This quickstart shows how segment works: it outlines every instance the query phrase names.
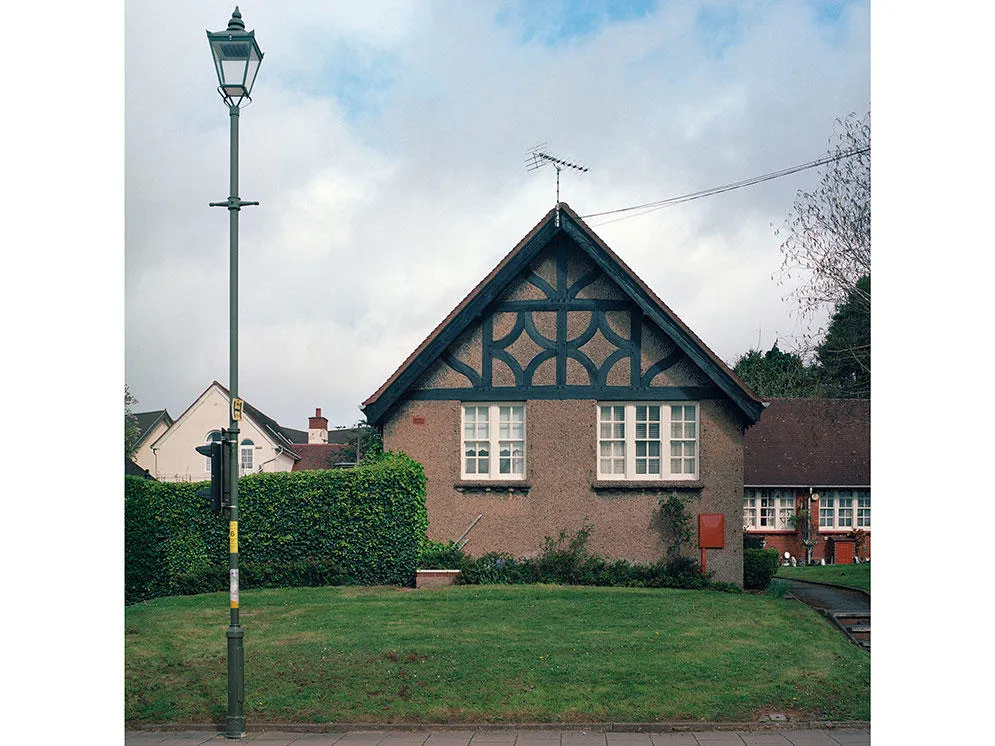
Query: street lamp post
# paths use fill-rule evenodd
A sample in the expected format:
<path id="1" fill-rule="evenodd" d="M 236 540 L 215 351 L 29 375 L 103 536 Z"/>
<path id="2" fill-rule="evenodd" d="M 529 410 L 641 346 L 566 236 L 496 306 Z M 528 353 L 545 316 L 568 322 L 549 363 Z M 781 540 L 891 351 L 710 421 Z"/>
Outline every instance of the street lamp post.
<path id="1" fill-rule="evenodd" d="M 239 625 L 238 532 L 238 497 L 239 421 L 241 417 L 241 402 L 238 397 L 238 219 L 241 206 L 259 204 L 241 200 L 238 195 L 238 135 L 239 109 L 243 101 L 248 100 L 263 55 L 254 39 L 254 31 L 247 32 L 239 11 L 236 7 L 225 31 L 207 33 L 219 81 L 219 92 L 229 109 L 230 121 L 230 194 L 225 202 L 209 203 L 213 207 L 226 207 L 229 212 L 230 289 L 229 364 L 231 408 L 228 435 L 230 441 L 228 470 L 230 490 L 229 514 L 230 600 L 230 623 L 227 632 L 228 676 L 228 701 L 225 736 L 229 738 L 240 738 L 245 735 L 244 696 L 244 664 L 243 631 Z"/>

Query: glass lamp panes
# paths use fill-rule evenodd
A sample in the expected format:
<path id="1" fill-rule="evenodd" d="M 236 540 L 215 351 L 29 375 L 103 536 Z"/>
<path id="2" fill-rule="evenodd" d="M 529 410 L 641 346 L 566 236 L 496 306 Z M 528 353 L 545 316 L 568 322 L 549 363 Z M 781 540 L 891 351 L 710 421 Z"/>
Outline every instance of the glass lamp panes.
<path id="1" fill-rule="evenodd" d="M 226 98 L 233 100 L 236 104 L 243 98 L 250 95 L 263 56 L 254 37 L 254 32 L 245 32 L 230 28 L 226 31 L 213 33 L 207 32 L 217 73 L 220 87 Z"/>

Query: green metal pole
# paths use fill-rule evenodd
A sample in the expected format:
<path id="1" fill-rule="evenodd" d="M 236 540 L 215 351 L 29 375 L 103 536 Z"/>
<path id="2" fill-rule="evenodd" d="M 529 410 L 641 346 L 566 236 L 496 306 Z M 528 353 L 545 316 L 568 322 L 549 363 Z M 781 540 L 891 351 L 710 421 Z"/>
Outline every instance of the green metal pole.
<path id="1" fill-rule="evenodd" d="M 228 701 L 225 736 L 229 738 L 242 738 L 246 733 L 244 710 L 244 664 L 243 631 L 239 625 L 238 499 L 239 430 L 233 405 L 230 410 L 229 438 L 231 442 L 229 468 L 230 502 L 229 517 L 230 569 L 230 624 L 227 630 L 228 678 Z M 241 202 L 238 196 L 238 140 L 239 110 L 237 105 L 230 105 L 230 193 L 228 201 L 230 233 L 230 358 L 230 396 L 233 403 L 238 398 L 238 220 Z"/>

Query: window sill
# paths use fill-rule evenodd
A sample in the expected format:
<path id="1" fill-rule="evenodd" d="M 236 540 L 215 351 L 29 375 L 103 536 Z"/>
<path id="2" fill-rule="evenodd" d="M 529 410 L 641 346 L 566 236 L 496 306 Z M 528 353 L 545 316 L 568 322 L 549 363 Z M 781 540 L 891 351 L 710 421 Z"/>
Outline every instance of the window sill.
<path id="1" fill-rule="evenodd" d="M 472 492 L 470 493 L 482 492 L 486 493 L 493 492 L 506 492 L 510 493 L 519 492 L 525 493 L 529 492 L 532 487 L 531 482 L 520 480 L 461 480 L 454 483 L 454 489 L 458 492 Z"/>
<path id="2" fill-rule="evenodd" d="M 634 480 L 597 480 L 592 483 L 593 490 L 701 490 L 704 486 L 702 481 Z"/>

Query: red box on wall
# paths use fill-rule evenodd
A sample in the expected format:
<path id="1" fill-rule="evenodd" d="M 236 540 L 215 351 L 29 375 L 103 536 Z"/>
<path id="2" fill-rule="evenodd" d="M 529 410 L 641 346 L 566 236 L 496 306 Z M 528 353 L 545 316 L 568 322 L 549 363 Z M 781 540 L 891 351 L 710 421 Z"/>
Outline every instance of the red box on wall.
<path id="1" fill-rule="evenodd" d="M 699 546 L 703 549 L 720 549 L 724 548 L 724 514 L 699 514 Z"/>

